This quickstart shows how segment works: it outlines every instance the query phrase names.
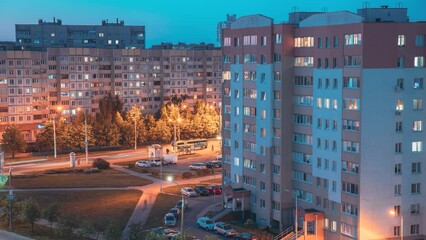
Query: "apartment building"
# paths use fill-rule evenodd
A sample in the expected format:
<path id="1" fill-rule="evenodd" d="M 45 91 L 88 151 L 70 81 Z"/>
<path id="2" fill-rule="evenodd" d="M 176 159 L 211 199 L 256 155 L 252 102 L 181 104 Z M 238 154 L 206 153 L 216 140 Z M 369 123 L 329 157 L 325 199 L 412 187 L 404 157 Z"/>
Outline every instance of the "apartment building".
<path id="1" fill-rule="evenodd" d="M 300 231 L 308 239 L 348 239 L 399 239 L 402 233 L 405 239 L 426 239 L 426 181 L 423 144 L 426 138 L 423 129 L 426 113 L 422 104 L 426 95 L 423 83 L 426 73 L 425 63 L 426 51 L 425 42 L 426 22 L 409 22 L 406 8 L 389 8 L 384 6 L 380 8 L 359 9 L 356 14 L 346 11 L 314 14 L 305 18 L 290 15 L 291 23 L 275 24 L 273 19 L 260 15 L 242 16 L 223 31 L 223 143 L 225 202 L 232 205 L 234 210 L 250 210 L 251 216 L 258 224 L 282 230 L 297 224 Z"/>
<path id="2" fill-rule="evenodd" d="M 88 113 L 93 113 L 99 111 L 98 104 L 99 100 L 109 93 L 120 96 L 124 104 L 124 111 L 129 110 L 134 104 L 139 105 L 144 114 L 154 113 L 173 96 L 187 96 L 186 104 L 190 107 L 198 100 L 204 100 L 208 103 L 217 106 L 221 106 L 222 62 L 220 49 L 200 50 L 188 49 L 164 49 L 160 50 L 148 49 L 112 49 L 90 48 L 49 48 L 39 51 L 0 51 L 0 135 L 7 125 L 14 124 L 20 127 L 27 141 L 34 141 L 38 130 L 42 128 L 42 124 L 56 116 L 58 106 L 62 106 L 61 116 L 67 118 L 75 114 L 78 107 L 82 108 Z"/>
<path id="3" fill-rule="evenodd" d="M 108 22 L 108 20 L 103 20 L 101 25 L 63 25 L 62 20 L 53 18 L 53 22 L 44 21 L 40 19 L 37 24 L 15 24 L 16 42 L 16 47 L 23 50 L 53 48 L 141 48 L 145 48 L 145 26 L 125 26 L 123 21 L 116 20 L 115 22 Z"/>

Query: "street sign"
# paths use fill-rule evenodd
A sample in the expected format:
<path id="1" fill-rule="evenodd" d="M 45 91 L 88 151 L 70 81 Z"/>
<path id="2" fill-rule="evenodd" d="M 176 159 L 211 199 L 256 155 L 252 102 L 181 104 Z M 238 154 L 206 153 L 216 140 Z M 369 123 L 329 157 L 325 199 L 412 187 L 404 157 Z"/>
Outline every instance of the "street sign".
<path id="1" fill-rule="evenodd" d="M 13 201 L 15 197 L 13 193 L 9 193 L 8 198 L 9 201 Z"/>

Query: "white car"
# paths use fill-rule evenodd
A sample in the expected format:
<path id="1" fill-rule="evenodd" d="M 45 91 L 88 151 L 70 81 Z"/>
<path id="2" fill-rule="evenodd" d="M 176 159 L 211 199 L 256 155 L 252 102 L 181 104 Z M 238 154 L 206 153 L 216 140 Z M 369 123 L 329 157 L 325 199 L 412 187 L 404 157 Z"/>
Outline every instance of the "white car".
<path id="1" fill-rule="evenodd" d="M 196 197 L 197 195 L 197 193 L 192 188 L 188 187 L 183 187 L 185 188 L 181 188 L 181 193 L 185 196 L 192 197 Z"/>
<path id="2" fill-rule="evenodd" d="M 227 237 L 234 236 L 238 235 L 237 234 L 237 232 L 229 225 L 222 222 L 217 222 L 214 227 L 214 231 L 219 234 L 221 234 Z"/>
<path id="3" fill-rule="evenodd" d="M 160 159 L 154 159 L 156 160 L 151 160 L 150 162 L 151 166 L 155 166 L 153 167 L 157 166 L 161 166 L 162 164 L 162 160 Z"/>
<path id="4" fill-rule="evenodd" d="M 196 223 L 198 227 L 203 228 L 206 230 L 210 230 L 210 231 L 214 230 L 214 228 L 215 222 L 210 219 L 211 218 L 205 217 L 200 217 L 199 219 L 198 217 L 197 223 Z"/>
<path id="5" fill-rule="evenodd" d="M 190 164 L 189 169 L 194 170 L 207 169 L 207 167 L 205 163 L 195 163 L 191 165 Z"/>
<path id="6" fill-rule="evenodd" d="M 147 167 L 151 167 L 151 163 L 147 161 L 137 161 L 135 164 L 135 166 L 140 167 L 146 168 Z"/>

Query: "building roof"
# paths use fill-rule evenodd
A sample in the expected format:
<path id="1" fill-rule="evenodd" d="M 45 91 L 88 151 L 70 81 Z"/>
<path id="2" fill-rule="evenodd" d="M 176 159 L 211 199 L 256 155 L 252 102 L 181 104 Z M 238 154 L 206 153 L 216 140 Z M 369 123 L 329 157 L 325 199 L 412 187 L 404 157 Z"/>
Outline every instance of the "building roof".
<path id="1" fill-rule="evenodd" d="M 331 12 L 316 14 L 311 16 L 300 22 L 299 27 L 316 27 L 320 26 L 339 25 L 344 24 L 359 23 L 363 22 L 363 18 L 360 16 L 354 13 L 347 11 L 340 11 L 336 12 Z"/>
<path id="2" fill-rule="evenodd" d="M 238 18 L 236 21 L 231 24 L 231 29 L 251 28 L 260 27 L 271 26 L 273 23 L 273 19 L 260 14 L 255 14 L 257 15 L 249 15 Z"/>

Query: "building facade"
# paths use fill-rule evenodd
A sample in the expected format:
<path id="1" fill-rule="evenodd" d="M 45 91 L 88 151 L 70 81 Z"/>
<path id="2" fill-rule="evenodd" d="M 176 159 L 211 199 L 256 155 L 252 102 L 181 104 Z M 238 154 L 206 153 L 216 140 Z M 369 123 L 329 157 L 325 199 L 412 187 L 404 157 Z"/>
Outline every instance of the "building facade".
<path id="1" fill-rule="evenodd" d="M 230 27 L 233 22 L 237 20 L 236 14 L 231 14 L 233 15 L 227 14 L 227 16 L 226 21 L 221 21 L 217 23 L 216 30 L 216 40 L 219 45 L 220 46 L 221 46 L 222 32 L 222 30 Z"/>
<path id="2" fill-rule="evenodd" d="M 221 106 L 221 90 L 222 72 L 221 53 L 220 49 L 204 50 L 182 49 L 178 50 L 168 49 L 163 50 L 143 49 L 56 48 L 49 48 L 44 51 L 0 51 L 0 135 L 7 125 L 15 124 L 21 128 L 27 141 L 34 141 L 37 133 L 43 123 L 50 120 L 56 115 L 58 106 L 63 107 L 60 113 L 65 119 L 75 114 L 78 106 L 88 113 L 98 112 L 98 101 L 109 93 L 120 96 L 124 104 L 124 111 L 128 110 L 135 104 L 139 106 L 144 114 L 154 113 L 173 96 L 186 96 L 185 103 L 190 107 L 198 100 L 203 100 L 215 106 Z"/>
<path id="3" fill-rule="evenodd" d="M 426 118 L 422 103 L 426 95 L 423 84 L 426 73 L 424 59 L 426 55 L 425 39 L 426 27 L 425 22 L 409 22 L 406 8 L 378 8 L 360 9 L 357 14 L 346 11 L 314 14 L 299 22 L 275 24 L 273 19 L 260 15 L 245 16 L 232 23 L 230 29 L 223 29 L 223 135 L 224 183 L 233 189 L 249 191 L 242 205 L 250 209 L 252 218 L 259 224 L 282 230 L 295 224 L 295 206 L 297 202 L 298 226 L 306 234 L 317 232 L 324 234 L 324 239 L 399 239 L 402 231 L 405 239 L 426 239 L 426 181 L 423 144 L 426 138 L 423 129 L 423 122 Z M 322 218 L 304 217 L 313 212 L 317 212 Z"/>
<path id="4" fill-rule="evenodd" d="M 101 25 L 62 25 L 62 20 L 53 18 L 53 22 L 44 21 L 40 19 L 37 24 L 15 24 L 16 44 L 17 47 L 23 50 L 37 49 L 54 48 L 128 48 L 145 48 L 145 26 L 125 26 L 124 21 L 108 22 L 108 20 L 103 20 Z"/>

